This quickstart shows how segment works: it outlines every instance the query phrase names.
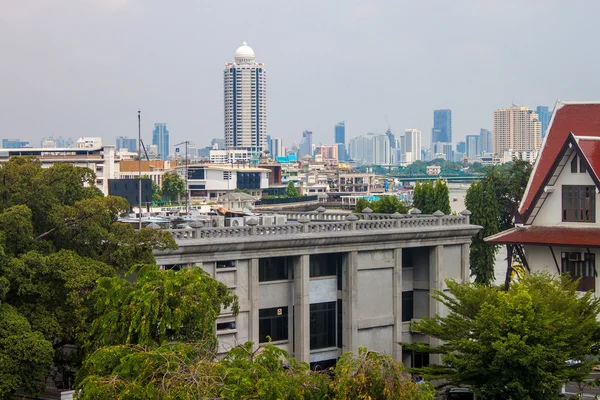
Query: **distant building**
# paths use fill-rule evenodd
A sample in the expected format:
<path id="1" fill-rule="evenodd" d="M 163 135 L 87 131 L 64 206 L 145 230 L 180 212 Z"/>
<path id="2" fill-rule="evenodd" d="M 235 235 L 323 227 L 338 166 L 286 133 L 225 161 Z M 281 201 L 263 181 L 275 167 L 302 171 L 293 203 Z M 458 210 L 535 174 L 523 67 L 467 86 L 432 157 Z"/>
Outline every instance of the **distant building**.
<path id="1" fill-rule="evenodd" d="M 466 135 L 466 146 L 465 151 L 466 155 L 469 160 L 477 160 L 478 156 L 482 154 L 480 144 L 480 135 Z"/>
<path id="2" fill-rule="evenodd" d="M 116 139 L 116 150 L 118 151 L 124 149 L 125 149 L 129 152 L 133 152 L 137 151 L 137 140 L 133 138 L 124 137 L 119 135 Z"/>
<path id="3" fill-rule="evenodd" d="M 442 109 L 440 110 L 434 110 L 434 126 L 432 130 L 432 143 L 439 142 L 452 143 L 452 119 L 451 110 L 447 109 Z"/>
<path id="4" fill-rule="evenodd" d="M 228 150 L 210 150 L 209 153 L 210 162 L 217 164 L 234 164 L 247 163 L 252 159 L 252 154 L 250 151 L 241 149 L 235 150 L 230 149 Z"/>
<path id="5" fill-rule="evenodd" d="M 332 145 L 328 146 L 324 145 L 319 145 L 321 146 L 316 146 L 315 151 L 315 155 L 320 155 L 323 161 L 332 160 L 333 160 L 337 161 L 339 156 L 338 151 L 338 146 L 336 145 Z"/>
<path id="6" fill-rule="evenodd" d="M 391 165 L 391 148 L 389 139 L 386 134 L 373 135 L 373 164 L 378 165 Z"/>
<path id="7" fill-rule="evenodd" d="M 395 138 L 389 127 L 385 133 L 389 140 L 391 149 L 392 148 L 395 148 Z"/>
<path id="8" fill-rule="evenodd" d="M 347 160 L 346 141 L 345 120 L 335 125 L 334 142 L 338 147 L 338 159 L 341 161 Z"/>
<path id="9" fill-rule="evenodd" d="M 549 111 L 549 107 L 547 106 L 537 106 L 536 111 L 538 115 L 539 120 L 541 124 L 541 132 L 542 138 L 545 137 L 551 118 L 552 114 L 552 111 Z"/>
<path id="10" fill-rule="evenodd" d="M 224 116 L 225 144 L 227 149 L 234 150 L 244 150 L 254 153 L 259 153 L 267 149 L 267 137 L 266 71 L 263 63 L 256 63 L 253 49 L 244 42 L 236 51 L 233 63 L 227 63 L 224 70 Z"/>
<path id="11" fill-rule="evenodd" d="M 456 151 L 459 153 L 465 153 L 466 151 L 466 142 L 464 141 L 460 141 L 456 143 Z"/>
<path id="12" fill-rule="evenodd" d="M 97 148 L 102 147 L 102 138 L 100 137 L 80 137 L 75 143 L 75 147 L 78 148 Z"/>
<path id="13" fill-rule="evenodd" d="M 426 167 L 426 171 L 427 175 L 431 176 L 435 176 L 440 174 L 441 172 L 441 166 L 437 165 L 431 165 Z"/>
<path id="14" fill-rule="evenodd" d="M 494 144 L 492 133 L 490 130 L 482 128 L 481 130 L 480 128 L 479 141 L 479 150 L 480 154 L 491 153 L 493 152 L 493 148 Z"/>
<path id="15" fill-rule="evenodd" d="M 403 161 L 408 164 L 421 159 L 421 131 L 414 129 L 405 129 L 404 135 L 404 139 L 401 138 L 401 146 L 403 157 Z"/>
<path id="16" fill-rule="evenodd" d="M 496 110 L 494 112 L 494 153 L 501 157 L 503 156 L 505 151 L 515 151 L 519 152 L 528 151 L 539 151 L 542 139 L 541 132 L 541 124 L 536 112 L 526 107 L 512 106 L 512 107 Z"/>
<path id="17" fill-rule="evenodd" d="M 441 158 L 450 161 L 454 161 L 454 152 L 452 148 L 452 143 L 438 142 L 433 144 L 434 159 Z"/>
<path id="18" fill-rule="evenodd" d="M 298 153 L 298 159 L 300 159 L 305 156 L 307 155 L 311 156 L 313 155 L 312 146 L 312 132 L 310 131 L 305 130 L 302 134 L 302 138 L 300 142 Z"/>
<path id="19" fill-rule="evenodd" d="M 373 160 L 374 154 L 372 134 L 368 134 L 366 135 L 362 135 L 352 138 L 349 142 L 349 155 L 352 160 L 360 164 L 373 164 Z"/>
<path id="20" fill-rule="evenodd" d="M 213 138 L 211 141 L 211 147 L 214 149 L 223 150 L 226 148 L 225 145 L 225 139 L 219 138 Z"/>
<path id="21" fill-rule="evenodd" d="M 282 139 L 277 137 L 273 137 L 272 139 L 271 137 L 271 151 L 270 155 L 272 159 L 277 157 L 284 156 L 285 154 L 285 150 L 282 143 Z"/>
<path id="22" fill-rule="evenodd" d="M 24 148 L 29 146 L 29 142 L 20 140 L 21 139 L 2 139 L 2 148 Z"/>
<path id="23" fill-rule="evenodd" d="M 155 123 L 155 126 L 153 132 L 152 144 L 157 146 L 158 155 L 160 156 L 160 159 L 165 160 L 168 158 L 170 149 L 169 144 L 169 132 L 167 129 L 166 123 Z"/>

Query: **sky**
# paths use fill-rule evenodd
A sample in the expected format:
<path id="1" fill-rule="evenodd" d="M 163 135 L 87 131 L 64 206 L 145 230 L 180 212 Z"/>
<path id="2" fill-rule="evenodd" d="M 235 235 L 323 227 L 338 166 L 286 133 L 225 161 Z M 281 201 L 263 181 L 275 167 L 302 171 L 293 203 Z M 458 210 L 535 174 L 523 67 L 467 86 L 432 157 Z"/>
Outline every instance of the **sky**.
<path id="1" fill-rule="evenodd" d="M 28 140 L 36 147 L 43 136 L 67 137 L 102 136 L 104 144 L 113 144 L 117 136 L 137 137 L 137 110 L 141 109 L 143 141 L 150 143 L 154 122 L 167 122 L 173 144 L 189 139 L 200 147 L 208 145 L 213 137 L 223 138 L 223 68 L 244 40 L 248 43 L 267 70 L 268 134 L 282 138 L 285 146 L 300 141 L 302 130 L 313 130 L 313 143 L 332 144 L 335 123 L 346 120 L 347 139 L 361 134 L 418 128 L 423 132 L 423 146 L 429 145 L 434 109 L 452 109 L 454 142 L 483 128 L 492 129 L 493 110 L 516 104 L 532 107 L 545 104 L 552 108 L 557 100 L 600 100 L 599 2 L 595 0 L 488 0 L 419 1 L 319 0 L 223 1 L 185 0 L 0 0 L 0 99 L 1 137 Z"/>

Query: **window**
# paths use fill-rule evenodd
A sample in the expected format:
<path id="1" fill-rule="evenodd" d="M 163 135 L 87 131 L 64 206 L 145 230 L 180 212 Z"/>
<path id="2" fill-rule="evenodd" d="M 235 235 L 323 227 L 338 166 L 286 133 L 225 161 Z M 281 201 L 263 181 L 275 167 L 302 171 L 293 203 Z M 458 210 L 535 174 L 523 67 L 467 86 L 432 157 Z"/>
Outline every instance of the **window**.
<path id="1" fill-rule="evenodd" d="M 562 188 L 562 205 L 563 209 L 562 222 L 595 222 L 595 186 L 563 185 Z"/>
<path id="2" fill-rule="evenodd" d="M 219 268 L 232 268 L 236 267 L 236 261 L 234 260 L 229 260 L 227 261 L 217 261 L 216 263 L 216 267 Z"/>
<path id="3" fill-rule="evenodd" d="M 577 173 L 578 171 L 578 164 L 579 166 L 579 173 L 584 173 L 586 172 L 586 168 L 585 164 L 584 159 L 575 154 L 572 160 L 571 161 L 571 173 Z"/>
<path id="4" fill-rule="evenodd" d="M 577 155 L 575 155 L 572 160 L 571 163 L 571 173 L 577 173 Z"/>
<path id="5" fill-rule="evenodd" d="M 221 322 L 217 323 L 217 331 L 229 330 L 233 330 L 236 329 L 236 325 L 235 321 L 229 321 L 227 322 Z"/>
<path id="6" fill-rule="evenodd" d="M 574 279 L 580 279 L 578 286 L 578 290 L 583 291 L 595 290 L 595 253 L 562 252 L 561 261 L 562 266 L 561 271 L 564 274 L 569 274 Z"/>
<path id="7" fill-rule="evenodd" d="M 414 313 L 413 301 L 413 297 L 414 291 L 406 291 L 402 293 L 402 322 L 410 321 L 413 319 Z"/>
<path id="8" fill-rule="evenodd" d="M 263 282 L 281 280 L 286 280 L 290 278 L 290 274 L 289 271 L 292 266 L 292 257 L 271 257 L 269 258 L 263 258 L 259 259 L 259 282 Z"/>
<path id="9" fill-rule="evenodd" d="M 337 276 L 338 267 L 341 268 L 342 260 L 342 253 L 333 253 L 329 254 L 325 254 L 311 255 L 310 260 L 309 271 L 310 277 L 333 276 Z"/>
<path id="10" fill-rule="evenodd" d="M 336 301 L 333 302 L 310 304 L 310 349 L 316 349 L 332 347 L 336 347 Z"/>
<path id="11" fill-rule="evenodd" d="M 264 309 L 259 310 L 259 343 L 264 343 L 269 341 L 267 337 L 270 337 L 271 341 L 277 341 L 288 340 L 288 306 L 284 307 L 280 307 Z"/>

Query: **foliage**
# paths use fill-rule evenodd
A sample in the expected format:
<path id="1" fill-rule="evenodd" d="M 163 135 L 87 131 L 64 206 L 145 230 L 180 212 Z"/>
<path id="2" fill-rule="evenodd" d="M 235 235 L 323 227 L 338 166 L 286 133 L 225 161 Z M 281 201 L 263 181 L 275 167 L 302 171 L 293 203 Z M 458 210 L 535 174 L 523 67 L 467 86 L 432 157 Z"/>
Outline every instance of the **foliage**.
<path id="1" fill-rule="evenodd" d="M 391 357 L 380 353 L 369 351 L 365 348 L 360 348 L 358 355 L 348 352 L 342 355 L 338 361 L 334 371 L 335 377 L 330 386 L 335 394 L 334 398 L 342 400 L 349 399 L 407 399 L 420 400 L 433 399 L 435 392 L 430 383 L 418 384 L 412 381 L 409 374 L 405 373 L 401 362 L 394 361 Z"/>
<path id="2" fill-rule="evenodd" d="M 403 344 L 407 349 L 441 353 L 443 365 L 423 367 L 415 371 L 427 378 L 446 379 L 449 385 L 471 385 L 476 393 L 484 399 L 556 399 L 562 385 L 569 381 L 579 381 L 588 376 L 591 370 L 593 359 L 589 354 L 597 351 L 595 346 L 599 338 L 599 325 L 597 318 L 600 308 L 600 300 L 595 299 L 592 291 L 582 295 L 576 291 L 577 283 L 565 276 L 557 277 L 544 272 L 525 276 L 506 291 L 474 283 L 459 284 L 451 280 L 446 281 L 448 291 L 436 291 L 432 298 L 443 303 L 450 311 L 446 317 L 437 316 L 414 322 L 411 328 L 441 340 L 444 344 L 438 347 L 421 344 Z M 567 364 L 567 360 L 578 360 L 582 363 Z"/>
<path id="3" fill-rule="evenodd" d="M 472 238 L 470 249 L 470 264 L 471 276 L 475 276 L 475 282 L 490 285 L 494 282 L 494 266 L 498 247 L 490 245 L 484 242 L 484 238 L 498 233 L 498 202 L 492 181 L 485 186 L 483 182 L 473 183 L 467 191 L 465 198 L 465 206 L 472 214 L 470 220 L 472 224 L 483 226 L 483 229 L 477 232 Z"/>
<path id="4" fill-rule="evenodd" d="M 28 393 L 40 395 L 45 387 L 45 380 L 52 362 L 54 351 L 51 344 L 40 332 L 32 331 L 30 324 L 24 316 L 20 315 L 16 309 L 7 303 L 0 303 L 0 399 L 11 399 L 14 391 L 19 388 L 24 388 Z"/>
<path id="5" fill-rule="evenodd" d="M 440 211 L 447 215 L 451 213 L 451 210 L 449 196 L 449 190 L 446 182 L 438 178 L 435 182 L 435 184 L 431 181 L 417 182 L 414 189 L 413 200 L 413 207 L 417 208 L 424 214 L 432 214 L 439 210 Z"/>
<path id="6" fill-rule="evenodd" d="M 212 346 L 216 345 L 214 324 L 222 308 L 230 308 L 235 315 L 239 309 L 238 298 L 223 284 L 213 279 L 199 267 L 191 267 L 176 271 L 170 270 L 164 271 L 153 265 L 143 265 L 132 269 L 131 273 L 136 273 L 135 279 L 129 280 L 118 277 L 100 279 L 97 287 L 90 297 L 94 304 L 94 317 L 88 339 L 85 344 L 85 349 L 93 349 L 103 346 L 126 344 L 136 344 L 144 346 L 155 346 L 174 341 L 202 341 Z"/>
<path id="7" fill-rule="evenodd" d="M 292 181 L 291 180 L 288 184 L 286 191 L 286 197 L 291 198 L 295 197 L 299 197 L 300 195 L 297 189 Z"/>
<path id="8" fill-rule="evenodd" d="M 163 175 L 161 193 L 162 195 L 172 201 L 178 200 L 180 197 L 185 195 L 185 183 L 183 179 L 177 173 L 173 172 L 168 172 Z"/>
<path id="9" fill-rule="evenodd" d="M 363 198 L 358 199 L 355 208 L 355 212 L 359 213 L 367 207 L 371 209 L 376 213 L 388 213 L 392 214 L 396 212 L 402 214 L 406 214 L 408 211 L 408 207 L 395 196 L 393 195 L 391 196 L 382 196 L 380 200 L 376 200 L 370 201 Z"/>
<path id="10" fill-rule="evenodd" d="M 493 182 L 496 196 L 499 206 L 499 231 L 510 229 L 514 226 L 513 219 L 517 213 L 517 208 L 522 198 L 533 168 L 532 164 L 526 161 L 515 159 L 511 162 L 502 164 L 499 166 L 488 171 L 488 176 L 484 179 L 484 183 Z"/>

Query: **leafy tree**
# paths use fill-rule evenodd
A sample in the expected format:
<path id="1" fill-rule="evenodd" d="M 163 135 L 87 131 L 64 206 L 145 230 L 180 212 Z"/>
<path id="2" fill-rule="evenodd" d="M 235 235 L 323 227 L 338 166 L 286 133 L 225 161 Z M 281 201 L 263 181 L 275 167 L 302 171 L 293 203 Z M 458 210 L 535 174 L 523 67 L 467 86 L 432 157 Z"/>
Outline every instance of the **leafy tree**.
<path id="1" fill-rule="evenodd" d="M 449 196 L 449 191 L 446 182 L 438 178 L 435 182 L 435 186 L 432 181 L 417 182 L 414 189 L 413 198 L 413 206 L 425 214 L 432 214 L 438 210 L 448 214 L 451 212 Z"/>
<path id="2" fill-rule="evenodd" d="M 375 352 L 369 351 L 365 348 L 360 348 L 358 355 L 348 352 L 342 355 L 336 365 L 334 372 L 335 376 L 330 385 L 336 399 L 409 399 L 420 400 L 433 399 L 435 392 L 430 383 L 418 384 L 412 381 L 409 375 L 405 373 L 402 363 L 394 361 L 390 356 Z"/>
<path id="3" fill-rule="evenodd" d="M 370 208 L 373 212 L 378 213 L 393 213 L 397 212 L 401 214 L 406 214 L 408 210 L 407 206 L 403 202 L 399 201 L 397 197 L 392 195 L 393 196 L 384 196 L 379 200 L 370 201 L 363 198 L 357 200 L 354 212 L 356 213 L 360 213 L 366 208 Z"/>
<path id="4" fill-rule="evenodd" d="M 130 271 L 136 274 L 134 281 L 116 277 L 99 279 L 98 286 L 90 296 L 94 304 L 94 317 L 89 335 L 85 345 L 86 349 L 93 349 L 103 346 L 126 344 L 136 344 L 146 346 L 155 346 L 174 341 L 202 341 L 215 347 L 216 343 L 214 324 L 222 308 L 230 308 L 235 315 L 239 309 L 238 298 L 224 284 L 213 279 L 199 267 L 191 267 L 176 271 L 170 270 L 164 271 L 153 265 L 142 265 Z"/>
<path id="5" fill-rule="evenodd" d="M 292 181 L 291 180 L 288 184 L 286 191 L 286 197 L 291 198 L 299 197 L 300 195 L 297 189 Z"/>
<path id="6" fill-rule="evenodd" d="M 40 332 L 32 331 L 30 324 L 14 307 L 6 303 L 0 303 L 0 399 L 10 399 L 17 388 L 24 388 L 29 394 L 40 395 L 45 387 L 45 378 L 48 374 L 54 353 L 52 345 Z"/>
<path id="7" fill-rule="evenodd" d="M 449 190 L 446 182 L 438 178 L 435 183 L 433 190 L 434 201 L 433 208 L 437 210 L 441 211 L 445 214 L 450 214 L 451 210 L 449 196 Z"/>
<path id="8" fill-rule="evenodd" d="M 161 192 L 163 196 L 167 197 L 170 201 L 174 201 L 185 195 L 185 183 L 183 179 L 177 173 L 173 172 L 168 172 L 163 175 Z"/>
<path id="9" fill-rule="evenodd" d="M 465 198 L 465 205 L 472 214 L 470 221 L 473 224 L 482 226 L 484 228 L 473 236 L 470 248 L 470 264 L 471 276 L 475 276 L 475 282 L 490 285 L 494 282 L 494 266 L 498 247 L 490 245 L 484 242 L 484 238 L 498 233 L 498 201 L 493 183 L 491 181 L 486 184 L 482 182 L 477 183 L 473 183 L 467 191 Z"/>
<path id="10" fill-rule="evenodd" d="M 413 329 L 444 341 L 440 347 L 434 347 L 424 344 L 403 344 L 407 349 L 441 353 L 443 365 L 432 365 L 414 370 L 426 378 L 445 379 L 449 385 L 470 385 L 482 399 L 530 399 L 534 400 L 557 399 L 561 386 L 570 381 L 579 381 L 589 375 L 594 360 L 590 353 L 595 353 L 599 336 L 599 325 L 597 318 L 600 308 L 600 302 L 590 291 L 582 296 L 576 289 L 578 284 L 566 276 L 558 277 L 545 272 L 525 276 L 506 291 L 474 283 L 460 283 L 450 280 L 446 281 L 448 291 L 436 291 L 432 297 L 446 306 L 449 311 L 447 316 L 428 317 L 413 323 Z M 582 362 L 568 365 L 567 360 L 577 360 Z"/>

